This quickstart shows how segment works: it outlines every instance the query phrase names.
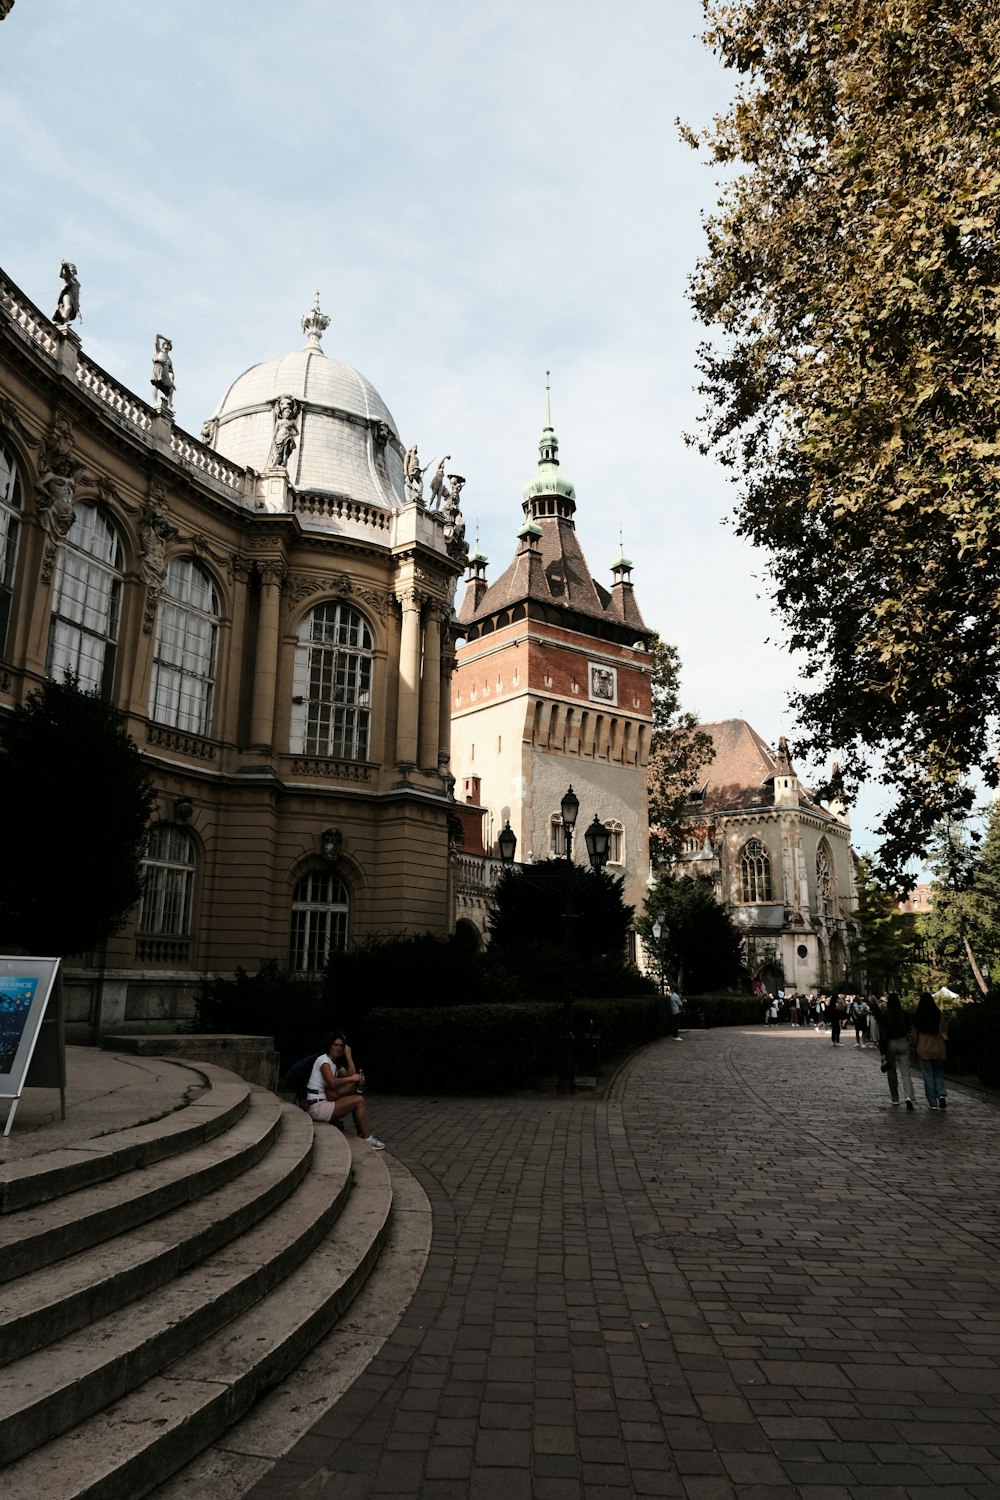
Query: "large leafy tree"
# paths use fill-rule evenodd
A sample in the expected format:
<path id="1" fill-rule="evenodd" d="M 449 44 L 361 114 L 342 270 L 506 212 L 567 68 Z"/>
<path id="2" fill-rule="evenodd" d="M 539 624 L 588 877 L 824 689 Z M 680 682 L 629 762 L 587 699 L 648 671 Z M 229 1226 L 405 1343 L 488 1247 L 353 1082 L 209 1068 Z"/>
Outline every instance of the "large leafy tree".
<path id="1" fill-rule="evenodd" d="M 680 707 L 680 659 L 675 647 L 655 635 L 651 641 L 653 734 L 647 772 L 651 852 L 654 861 L 667 860 L 677 852 L 683 835 L 688 798 L 700 770 L 712 760 L 714 752 L 711 736 L 699 729 L 696 717 Z"/>
<path id="2" fill-rule="evenodd" d="M 882 882 L 878 877 L 869 858 L 861 855 L 856 864 L 857 907 L 853 917 L 858 926 L 861 966 L 869 988 L 882 992 L 892 989 L 900 991 L 912 986 L 912 977 L 921 951 L 921 935 L 912 914 L 899 912 L 898 891 Z"/>
<path id="3" fill-rule="evenodd" d="M 696 313 L 721 333 L 700 357 L 708 410 L 701 443 L 736 470 L 741 484 L 737 529 L 769 552 L 774 595 L 788 628 L 788 645 L 804 655 L 806 686 L 793 700 L 803 729 L 798 749 L 818 758 L 839 750 L 850 787 L 869 769 L 872 750 L 882 753 L 881 779 L 892 791 L 879 854 L 884 869 L 898 872 L 943 817 L 971 805 L 964 771 L 977 766 L 991 786 L 997 784 L 995 707 L 1000 683 L 1000 173 L 1000 8 L 976 0 L 706 0 L 707 43 L 738 77 L 734 103 L 701 138 L 724 177 L 719 209 L 707 220 L 708 248 L 691 285 Z"/>
<path id="4" fill-rule="evenodd" d="M 123 728 L 121 717 L 112 705 L 70 683 L 49 682 L 0 722 L 0 802 L 3 808 L 4 855 L 0 863 L 0 944 L 38 955 L 62 956 L 91 950 L 118 930 L 142 893 L 142 844 L 156 795 L 138 749 Z"/>
<path id="5" fill-rule="evenodd" d="M 543 998 L 559 998 L 567 991 L 580 996 L 636 992 L 643 987 L 635 970 L 625 961 L 626 947 L 634 909 L 624 901 L 624 878 L 595 871 L 564 859 L 550 859 L 503 870 L 494 888 L 492 907 L 487 919 L 491 959 L 510 976 L 522 993 Z"/>
<path id="6" fill-rule="evenodd" d="M 983 839 L 961 823 L 949 823 L 938 830 L 932 846 L 933 906 L 923 923 L 927 941 L 942 980 L 963 993 L 980 994 L 996 991 L 1000 977 L 1000 803 L 993 802 Z"/>
<path id="7" fill-rule="evenodd" d="M 738 981 L 744 970 L 741 949 L 741 935 L 725 908 L 716 898 L 709 878 L 684 876 L 677 878 L 662 878 L 647 892 L 643 913 L 635 924 L 646 948 L 652 971 L 667 982 L 675 983 L 688 993 L 697 994 L 730 987 Z M 659 942 L 655 937 L 654 926 L 658 919 L 661 927 Z"/>

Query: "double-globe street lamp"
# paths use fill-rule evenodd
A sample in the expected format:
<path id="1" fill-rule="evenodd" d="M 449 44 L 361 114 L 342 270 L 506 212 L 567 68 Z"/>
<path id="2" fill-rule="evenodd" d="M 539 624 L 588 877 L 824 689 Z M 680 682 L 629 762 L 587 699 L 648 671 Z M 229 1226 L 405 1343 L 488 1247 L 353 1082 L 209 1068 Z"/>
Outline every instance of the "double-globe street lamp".
<path id="1" fill-rule="evenodd" d="M 564 976 L 565 980 L 564 1001 L 560 1037 L 558 1088 L 559 1093 L 575 1093 L 575 1035 L 573 1031 L 572 929 L 575 912 L 573 902 L 573 865 L 572 854 L 573 838 L 579 812 L 579 801 L 570 785 L 560 804 L 564 843 L 563 913 L 565 952 Z M 602 873 L 609 858 L 611 834 L 596 814 L 584 834 L 590 864 L 595 873 Z M 513 865 L 517 840 L 508 820 L 498 838 L 502 865 Z"/>

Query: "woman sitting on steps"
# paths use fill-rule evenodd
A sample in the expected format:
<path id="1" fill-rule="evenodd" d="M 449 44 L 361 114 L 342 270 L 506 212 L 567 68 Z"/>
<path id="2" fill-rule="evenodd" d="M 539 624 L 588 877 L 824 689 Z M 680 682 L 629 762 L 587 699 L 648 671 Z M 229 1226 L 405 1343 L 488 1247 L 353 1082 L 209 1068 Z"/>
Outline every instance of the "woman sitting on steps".
<path id="1" fill-rule="evenodd" d="M 353 1071 L 353 1061 L 350 1072 L 344 1065 L 345 1053 L 350 1057 L 343 1032 L 332 1033 L 326 1042 L 327 1050 L 316 1058 L 306 1087 L 306 1111 L 316 1123 L 331 1123 L 351 1115 L 358 1135 L 376 1150 L 385 1150 L 384 1143 L 371 1134 L 365 1099 L 357 1091 L 359 1084 L 363 1084 L 363 1075 Z"/>

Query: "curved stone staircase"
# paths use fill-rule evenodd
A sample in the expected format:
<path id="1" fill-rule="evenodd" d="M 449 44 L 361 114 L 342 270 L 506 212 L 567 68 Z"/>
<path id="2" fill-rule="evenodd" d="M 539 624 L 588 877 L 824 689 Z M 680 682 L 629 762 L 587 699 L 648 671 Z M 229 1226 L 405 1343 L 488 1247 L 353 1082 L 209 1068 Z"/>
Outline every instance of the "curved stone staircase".
<path id="1" fill-rule="evenodd" d="M 0 1181 L 0 1466 L 2 1500 L 139 1500 L 218 1438 L 264 1392 L 280 1382 L 330 1329 L 369 1276 L 388 1231 L 392 1200 L 391 1178 L 381 1155 L 332 1128 L 315 1131 L 305 1113 L 216 1066 L 200 1063 L 190 1069 L 206 1086 L 196 1098 L 166 1117 L 32 1157 L 5 1168 Z"/>

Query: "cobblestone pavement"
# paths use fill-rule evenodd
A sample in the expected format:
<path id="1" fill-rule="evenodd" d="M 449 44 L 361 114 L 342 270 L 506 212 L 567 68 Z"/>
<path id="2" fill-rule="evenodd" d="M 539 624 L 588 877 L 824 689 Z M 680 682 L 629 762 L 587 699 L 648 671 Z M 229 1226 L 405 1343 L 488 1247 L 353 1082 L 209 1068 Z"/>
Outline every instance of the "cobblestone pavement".
<path id="1" fill-rule="evenodd" d="M 827 1033 L 763 1027 L 687 1033 L 682 1046 L 664 1040 L 636 1056 L 618 1076 L 605 1099 L 374 1100 L 374 1125 L 426 1186 L 436 1216 L 431 1256 L 416 1298 L 385 1348 L 325 1418 L 250 1493 L 252 1500 L 367 1500 L 368 1496 L 439 1500 L 583 1500 L 593 1496 L 677 1496 L 687 1500 L 882 1500 L 1000 1498 L 1000 1226 L 997 1147 L 1000 1101 L 953 1085 L 946 1114 L 927 1110 L 918 1078 L 916 1112 L 891 1107 L 875 1053 L 831 1047 Z M 322 1348 L 313 1357 L 322 1380 Z"/>

